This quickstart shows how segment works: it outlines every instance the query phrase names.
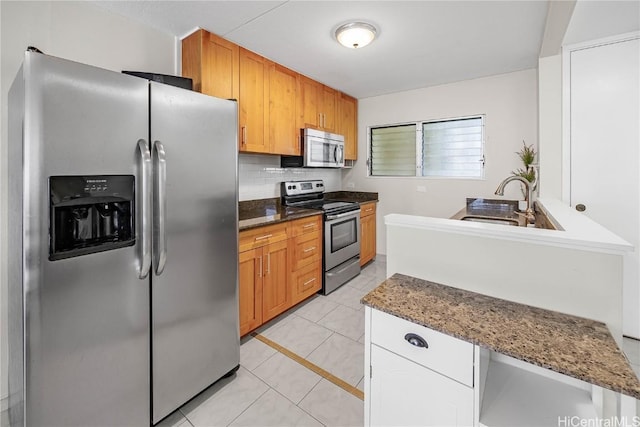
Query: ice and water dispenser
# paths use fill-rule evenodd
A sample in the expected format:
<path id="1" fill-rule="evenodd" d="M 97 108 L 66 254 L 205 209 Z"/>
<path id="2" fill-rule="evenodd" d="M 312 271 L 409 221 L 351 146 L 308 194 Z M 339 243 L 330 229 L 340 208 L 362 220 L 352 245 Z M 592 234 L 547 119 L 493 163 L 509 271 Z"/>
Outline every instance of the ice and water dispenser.
<path id="1" fill-rule="evenodd" d="M 53 176 L 49 178 L 50 208 L 50 244 L 49 257 L 52 261 L 134 245 L 135 241 L 134 175 L 100 175 L 98 176 Z"/>

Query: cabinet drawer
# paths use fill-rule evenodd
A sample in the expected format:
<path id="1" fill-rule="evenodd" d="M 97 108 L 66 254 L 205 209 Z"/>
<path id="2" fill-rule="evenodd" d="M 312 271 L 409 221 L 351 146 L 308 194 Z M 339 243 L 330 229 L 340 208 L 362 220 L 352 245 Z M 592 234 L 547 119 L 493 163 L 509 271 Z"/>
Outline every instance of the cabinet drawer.
<path id="1" fill-rule="evenodd" d="M 287 228 L 289 237 L 293 237 L 302 235 L 308 233 L 321 231 L 322 223 L 322 218 L 320 214 L 315 216 L 309 217 L 297 220 L 291 221 L 287 224 Z"/>
<path id="2" fill-rule="evenodd" d="M 361 218 L 364 217 L 371 215 L 375 215 L 376 213 L 376 205 L 375 201 L 370 203 L 366 203 L 361 205 Z"/>
<path id="3" fill-rule="evenodd" d="M 295 237 L 289 240 L 291 253 L 291 270 L 293 271 L 317 261 L 321 259 L 322 251 L 322 242 L 320 236 L 320 231 L 314 232 Z"/>
<path id="4" fill-rule="evenodd" d="M 293 303 L 296 304 L 301 301 L 312 295 L 321 289 L 322 285 L 322 271 L 321 264 L 319 261 L 294 272 L 292 276 L 293 298 Z"/>
<path id="5" fill-rule="evenodd" d="M 260 247 L 287 239 L 286 224 L 284 223 L 270 226 L 267 226 L 240 232 L 239 237 L 239 251 L 241 252 L 255 248 Z"/>
<path id="6" fill-rule="evenodd" d="M 470 343 L 376 310 L 372 310 L 371 327 L 371 342 L 388 350 L 468 386 L 472 388 L 473 384 L 474 345 Z M 414 334 L 422 338 L 427 343 L 428 347 L 420 347 L 410 344 L 404 337 L 408 334 Z"/>

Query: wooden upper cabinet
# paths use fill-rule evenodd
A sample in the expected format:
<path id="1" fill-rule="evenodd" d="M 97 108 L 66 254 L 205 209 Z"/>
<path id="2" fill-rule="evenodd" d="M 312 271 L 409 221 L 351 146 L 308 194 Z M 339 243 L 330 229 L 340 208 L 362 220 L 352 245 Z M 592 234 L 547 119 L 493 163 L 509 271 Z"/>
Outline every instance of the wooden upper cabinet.
<path id="1" fill-rule="evenodd" d="M 307 127 L 345 135 L 345 159 L 355 159 L 357 155 L 355 126 L 356 100 L 318 82 L 297 73 L 205 30 L 199 30 L 182 40 L 182 75 L 193 79 L 194 90 L 220 98 L 238 100 L 238 141 L 239 151 L 246 152 L 288 155 L 301 155 L 300 129 Z"/>
<path id="2" fill-rule="evenodd" d="M 213 96 L 226 99 L 238 99 L 239 95 L 239 46 L 204 30 L 199 30 L 182 40 L 182 75 L 193 79 L 194 90 Z"/>
<path id="3" fill-rule="evenodd" d="M 338 94 L 337 91 L 307 77 L 300 75 L 300 82 L 299 104 L 300 112 L 300 128 L 308 127 L 331 132 L 336 132 L 336 125 Z"/>
<path id="4" fill-rule="evenodd" d="M 299 101 L 300 119 L 299 128 L 305 128 L 309 127 L 319 129 L 321 121 L 320 116 L 319 94 L 322 85 L 318 82 L 301 75 L 299 81 L 299 93 L 298 97 Z"/>
<path id="5" fill-rule="evenodd" d="M 269 61 L 259 55 L 240 47 L 240 55 L 239 65 L 240 77 L 239 100 L 239 147 L 241 151 L 260 153 L 269 153 L 269 108 Z"/>
<path id="6" fill-rule="evenodd" d="M 289 155 L 301 155 L 300 133 L 297 124 L 297 90 L 299 74 L 276 63 L 270 62 L 269 69 L 269 132 L 268 136 L 269 140 L 269 153 Z"/>
<path id="7" fill-rule="evenodd" d="M 336 122 L 337 114 L 338 97 L 339 93 L 335 90 L 326 86 L 322 85 L 322 105 L 321 109 L 322 119 L 322 128 L 327 131 L 332 132 L 336 132 L 337 130 Z"/>
<path id="8" fill-rule="evenodd" d="M 343 93 L 340 96 L 338 107 L 338 117 L 337 121 L 338 125 L 338 133 L 344 135 L 345 141 L 345 159 L 350 160 L 357 160 L 357 100 Z"/>

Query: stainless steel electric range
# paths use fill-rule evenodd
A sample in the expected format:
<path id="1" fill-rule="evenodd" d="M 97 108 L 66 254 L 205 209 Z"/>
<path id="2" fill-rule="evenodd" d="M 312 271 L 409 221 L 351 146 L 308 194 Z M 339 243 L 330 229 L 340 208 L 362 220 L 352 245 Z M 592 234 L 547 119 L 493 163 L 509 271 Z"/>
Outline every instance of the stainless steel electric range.
<path id="1" fill-rule="evenodd" d="M 324 195 L 324 184 L 322 180 L 310 180 L 308 181 L 289 181 L 281 183 L 282 204 L 286 206 L 310 208 L 322 210 L 324 214 L 324 235 L 323 268 L 324 272 L 322 294 L 326 295 L 332 292 L 351 279 L 360 274 L 360 205 L 355 202 L 349 202 L 325 200 Z"/>

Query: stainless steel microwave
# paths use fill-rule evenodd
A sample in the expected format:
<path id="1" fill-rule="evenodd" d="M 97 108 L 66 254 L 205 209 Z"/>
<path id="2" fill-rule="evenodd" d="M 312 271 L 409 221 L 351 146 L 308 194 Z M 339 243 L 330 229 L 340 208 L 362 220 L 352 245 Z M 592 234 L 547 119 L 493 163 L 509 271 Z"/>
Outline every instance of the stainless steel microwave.
<path id="1" fill-rule="evenodd" d="M 302 136 L 303 146 L 302 148 L 303 156 L 281 156 L 281 167 L 308 167 L 339 168 L 344 167 L 344 136 L 340 135 L 308 128 L 302 129 Z"/>

